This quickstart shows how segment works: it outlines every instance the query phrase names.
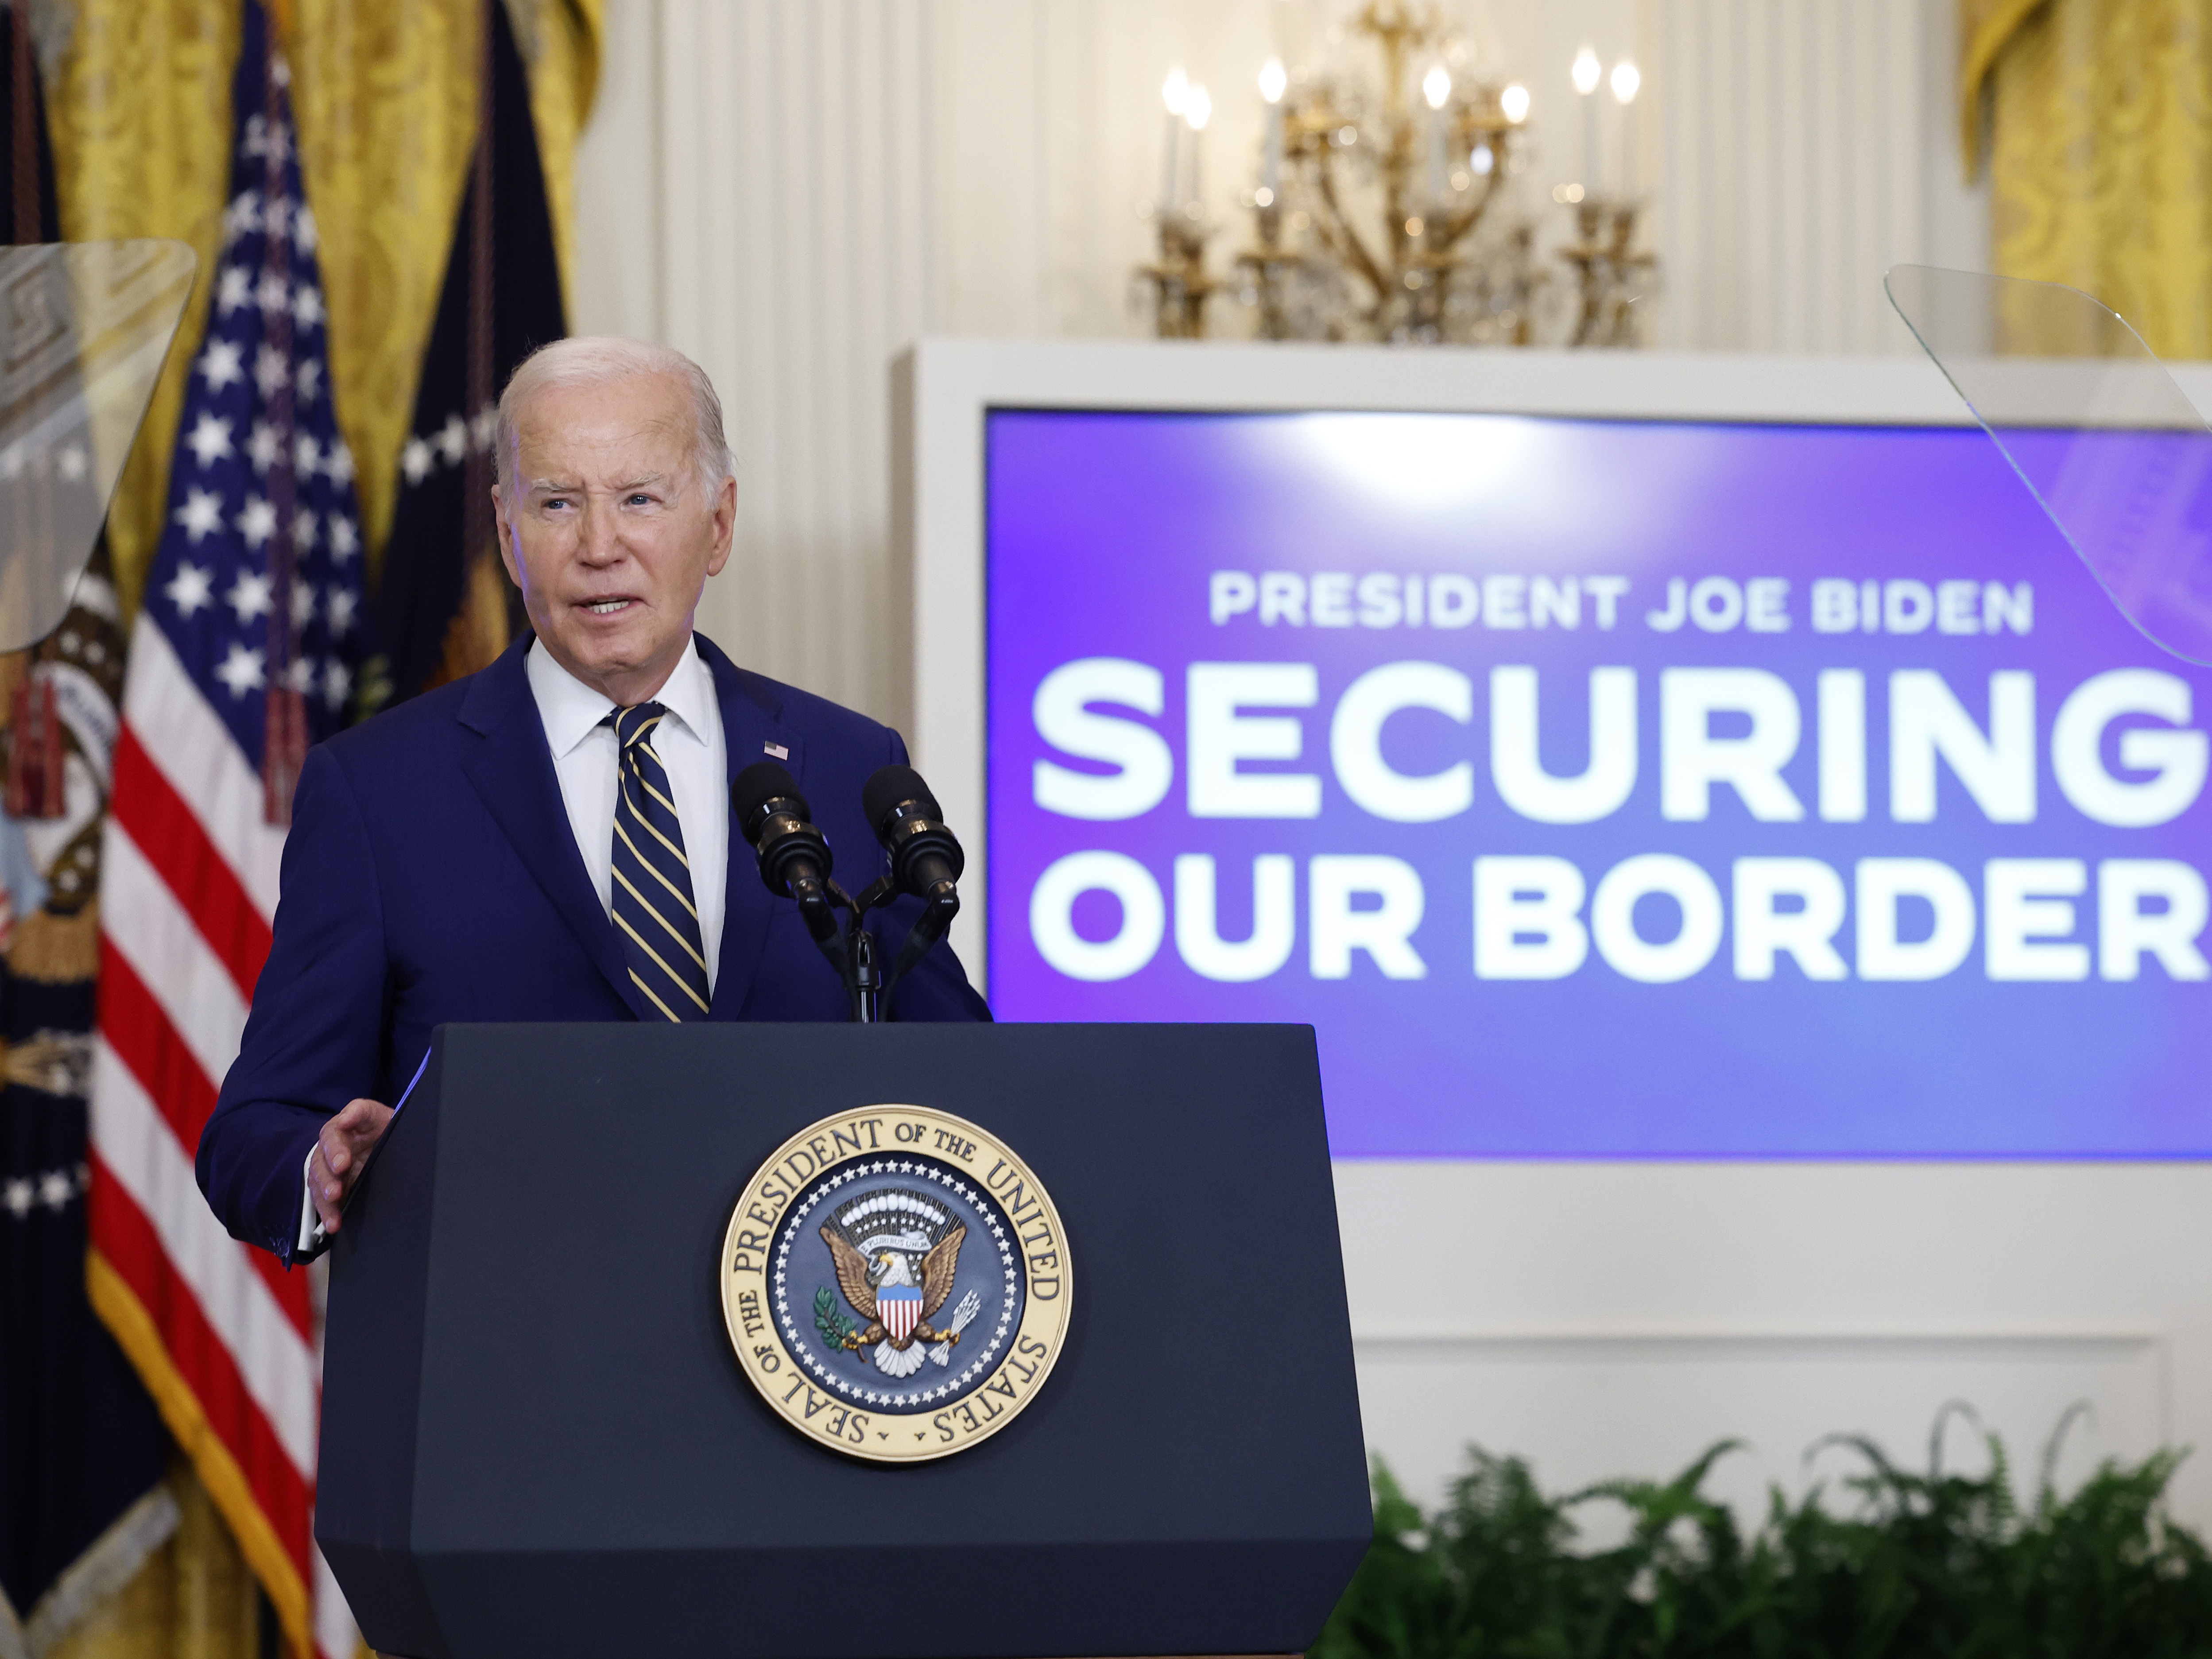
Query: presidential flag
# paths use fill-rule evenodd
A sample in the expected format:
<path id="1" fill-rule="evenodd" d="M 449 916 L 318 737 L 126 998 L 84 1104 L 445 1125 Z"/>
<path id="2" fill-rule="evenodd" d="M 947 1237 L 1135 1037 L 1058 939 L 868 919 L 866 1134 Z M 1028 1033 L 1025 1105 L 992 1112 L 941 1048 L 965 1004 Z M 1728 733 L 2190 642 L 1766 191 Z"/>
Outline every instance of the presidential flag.
<path id="1" fill-rule="evenodd" d="M 526 66 L 502 0 L 483 0 L 480 43 L 479 131 L 434 321 L 423 354 L 410 436 L 401 450 L 395 512 L 378 594 L 378 657 L 371 697 L 405 697 L 489 665 L 521 623 L 520 599 L 498 558 L 490 502 L 496 398 L 523 358 L 567 332 L 556 242 Z"/>
<path id="2" fill-rule="evenodd" d="M 284 64 L 259 0 L 246 5 L 234 85 L 232 178 L 205 337 L 194 359 L 172 466 L 167 520 L 131 636 L 102 867 L 101 968 L 92 1091 L 89 1280 L 95 1304 L 131 1358 L 264 1587 L 293 1652 L 351 1659 L 357 1638 L 311 1539 L 319 1393 L 318 1343 L 307 1274 L 227 1236 L 197 1190 L 193 1153 L 239 1042 L 270 936 L 283 842 L 305 746 L 343 724 L 365 640 L 362 546 L 350 456 L 333 416 L 314 216 L 303 193 Z"/>

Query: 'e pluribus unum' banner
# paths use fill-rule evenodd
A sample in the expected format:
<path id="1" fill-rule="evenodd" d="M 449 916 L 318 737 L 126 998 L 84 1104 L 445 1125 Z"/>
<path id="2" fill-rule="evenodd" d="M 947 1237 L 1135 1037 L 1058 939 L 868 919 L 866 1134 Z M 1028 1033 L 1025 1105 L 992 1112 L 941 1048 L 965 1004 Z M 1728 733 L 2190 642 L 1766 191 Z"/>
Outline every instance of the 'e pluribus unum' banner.
<path id="1" fill-rule="evenodd" d="M 2126 623 L 1978 431 L 1360 414 L 1203 416 L 1000 411 L 991 416 L 988 543 L 989 965 L 994 1006 L 1012 1019 L 1310 1020 L 1319 1031 L 1334 1148 L 1344 1156 L 2192 1156 L 2212 1151 L 2204 672 L 2163 653 Z"/>

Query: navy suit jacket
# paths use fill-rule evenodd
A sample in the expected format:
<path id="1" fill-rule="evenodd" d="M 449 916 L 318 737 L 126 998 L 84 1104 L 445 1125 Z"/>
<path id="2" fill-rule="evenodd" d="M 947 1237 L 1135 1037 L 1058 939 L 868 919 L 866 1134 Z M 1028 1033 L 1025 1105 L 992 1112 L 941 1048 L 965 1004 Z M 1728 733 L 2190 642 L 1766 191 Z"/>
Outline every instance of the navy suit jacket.
<path id="1" fill-rule="evenodd" d="M 637 1021 L 648 1012 L 629 980 L 623 952 L 574 842 L 525 664 L 527 635 L 484 671 L 391 709 L 308 751 L 284 848 L 272 949 L 258 980 L 242 1044 L 197 1149 L 198 1182 L 232 1236 L 294 1258 L 301 1213 L 304 1163 L 325 1119 L 356 1096 L 395 1103 L 425 1054 L 434 1027 L 450 1022 Z M 738 668 L 704 636 L 696 640 L 716 685 L 732 776 L 780 746 L 830 844 L 839 884 L 857 892 L 886 866 L 860 805 L 864 781 L 877 768 L 908 760 L 896 732 L 822 699 Z M 733 817 L 725 917 L 710 1018 L 725 1020 L 842 1021 L 847 994 L 787 897 L 770 895 Z M 939 945 L 895 990 L 890 1017 L 908 1020 L 987 1020 L 991 1017 L 947 946 Z M 921 906 L 910 898 L 871 917 L 886 963 L 894 957 Z"/>

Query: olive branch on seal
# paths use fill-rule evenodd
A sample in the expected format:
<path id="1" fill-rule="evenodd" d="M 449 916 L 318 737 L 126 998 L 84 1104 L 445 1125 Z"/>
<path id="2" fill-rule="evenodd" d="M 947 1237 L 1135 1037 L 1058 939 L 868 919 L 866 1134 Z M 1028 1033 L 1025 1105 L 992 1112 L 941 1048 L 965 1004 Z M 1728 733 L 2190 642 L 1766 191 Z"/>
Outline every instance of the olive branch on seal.
<path id="1" fill-rule="evenodd" d="M 834 1349 L 843 1349 L 849 1334 L 858 1328 L 836 1310 L 836 1296 L 828 1286 L 817 1288 L 814 1300 L 815 1324 Z"/>

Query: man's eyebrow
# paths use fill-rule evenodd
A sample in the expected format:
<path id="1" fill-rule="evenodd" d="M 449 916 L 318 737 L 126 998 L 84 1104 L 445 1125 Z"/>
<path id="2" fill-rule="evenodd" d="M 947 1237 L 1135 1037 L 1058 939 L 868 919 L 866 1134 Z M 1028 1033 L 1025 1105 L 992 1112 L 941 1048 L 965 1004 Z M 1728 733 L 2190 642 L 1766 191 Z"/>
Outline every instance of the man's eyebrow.
<path id="1" fill-rule="evenodd" d="M 530 479 L 525 493 L 533 496 L 555 494 L 578 495 L 589 493 L 589 487 L 577 481 L 547 477 Z M 608 494 L 617 495 L 667 483 L 671 475 L 657 472 L 652 472 L 609 486 Z"/>

